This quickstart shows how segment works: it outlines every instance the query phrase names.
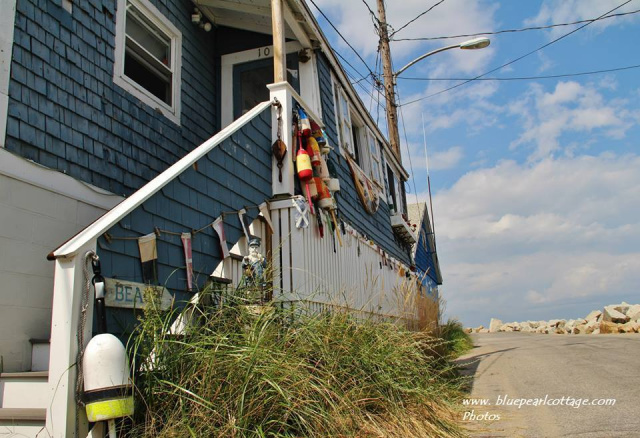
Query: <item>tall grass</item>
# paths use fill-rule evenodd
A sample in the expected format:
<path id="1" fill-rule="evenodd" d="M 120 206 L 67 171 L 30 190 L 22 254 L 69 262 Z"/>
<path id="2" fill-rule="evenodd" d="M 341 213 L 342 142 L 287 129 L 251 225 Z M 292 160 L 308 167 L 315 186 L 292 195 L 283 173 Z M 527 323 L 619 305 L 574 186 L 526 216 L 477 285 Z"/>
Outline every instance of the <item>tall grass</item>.
<path id="1" fill-rule="evenodd" d="M 473 342 L 470 336 L 464 330 L 463 324 L 455 319 L 450 319 L 440 327 L 440 335 L 444 341 L 448 342 L 448 348 L 452 357 L 456 357 L 464 354 L 473 348 Z"/>
<path id="2" fill-rule="evenodd" d="M 147 311 L 130 345 L 136 364 L 137 415 L 127 436 L 135 437 L 455 437 L 464 435 L 455 423 L 454 406 L 460 394 L 457 383 L 451 380 L 451 365 L 433 352 L 442 342 L 424 331 L 413 332 L 395 324 L 377 321 L 355 320 L 346 312 L 312 313 L 303 309 L 246 306 L 230 297 L 220 306 L 201 307 L 181 335 L 170 334 L 170 323 L 177 315 L 163 313 L 152 307 Z"/>

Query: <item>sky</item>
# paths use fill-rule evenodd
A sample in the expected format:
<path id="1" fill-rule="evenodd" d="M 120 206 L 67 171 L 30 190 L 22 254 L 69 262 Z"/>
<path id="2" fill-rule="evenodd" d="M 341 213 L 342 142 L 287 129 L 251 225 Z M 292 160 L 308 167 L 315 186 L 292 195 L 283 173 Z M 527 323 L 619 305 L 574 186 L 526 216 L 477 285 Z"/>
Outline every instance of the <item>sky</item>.
<path id="1" fill-rule="evenodd" d="M 398 80 L 398 94 L 406 141 L 401 124 L 403 163 L 412 176 L 406 187 L 408 203 L 428 200 L 427 176 L 422 119 L 428 152 L 438 255 L 444 282 L 440 290 L 446 302 L 446 317 L 456 317 L 468 326 L 488 325 L 491 317 L 507 321 L 541 320 L 584 317 L 592 310 L 623 301 L 640 304 L 640 68 L 590 75 L 557 78 L 504 81 L 474 81 L 434 96 L 440 91 L 490 71 L 550 43 L 545 48 L 485 76 L 489 78 L 535 77 L 578 73 L 640 65 L 640 13 L 599 20 L 553 43 L 558 38 L 581 27 L 577 25 L 491 35 L 491 46 L 473 51 L 454 49 L 428 57 L 405 71 Z M 598 18 L 627 0 L 446 0 L 395 34 L 391 46 L 394 71 L 424 53 L 471 38 L 398 41 L 402 39 L 437 37 L 550 25 Z M 377 55 L 378 40 L 368 7 L 377 12 L 376 0 L 313 0 L 374 71 L 381 71 Z M 387 19 L 392 29 L 399 29 L 439 0 L 387 1 Z M 310 3 L 311 8 L 335 50 L 355 68 L 344 65 L 355 82 L 369 70 Z M 385 112 L 375 101 L 379 96 L 365 80 L 356 85 L 362 99 L 386 132 Z M 640 0 L 633 0 L 611 13 L 640 11 Z"/>

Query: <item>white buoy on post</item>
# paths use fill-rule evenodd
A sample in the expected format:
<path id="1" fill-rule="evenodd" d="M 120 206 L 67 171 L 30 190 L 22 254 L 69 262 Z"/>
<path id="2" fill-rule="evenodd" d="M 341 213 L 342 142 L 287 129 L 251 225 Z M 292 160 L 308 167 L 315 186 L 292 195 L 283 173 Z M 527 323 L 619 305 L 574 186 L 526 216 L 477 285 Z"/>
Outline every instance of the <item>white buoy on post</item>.
<path id="1" fill-rule="evenodd" d="M 87 417 L 90 422 L 108 421 L 109 438 L 116 438 L 115 419 L 133 415 L 134 407 L 132 388 L 129 369 L 129 363 L 124 346 L 113 334 L 99 334 L 92 338 L 85 350 L 83 359 L 84 381 L 84 395 Z"/>

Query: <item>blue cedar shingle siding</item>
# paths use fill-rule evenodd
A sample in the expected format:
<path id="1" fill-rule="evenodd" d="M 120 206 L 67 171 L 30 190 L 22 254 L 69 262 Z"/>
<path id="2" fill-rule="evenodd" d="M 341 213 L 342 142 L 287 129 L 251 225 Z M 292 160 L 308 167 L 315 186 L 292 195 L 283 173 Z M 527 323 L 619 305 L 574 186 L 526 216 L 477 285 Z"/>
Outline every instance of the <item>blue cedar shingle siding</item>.
<path id="1" fill-rule="evenodd" d="M 415 262 L 417 271 L 422 274 L 428 270 L 427 276 L 428 276 L 435 287 L 437 280 L 436 269 L 434 264 L 432 255 L 434 250 L 429 243 L 427 225 L 426 221 L 430 219 L 423 217 L 421 223 L 421 227 L 419 231 L 418 240 L 415 257 Z"/>
<path id="2" fill-rule="evenodd" d="M 155 228 L 176 232 L 184 232 L 200 229 L 211 223 L 224 211 L 236 211 L 245 206 L 259 205 L 271 196 L 271 110 L 269 107 L 259 116 L 197 162 L 197 170 L 191 167 L 107 232 L 114 237 L 132 236 L 136 237 L 153 232 Z M 162 233 L 157 239 L 158 261 L 158 283 L 167 287 L 177 300 L 183 302 L 192 296 L 187 290 L 184 256 L 180 236 Z M 137 240 L 121 240 L 113 239 L 109 243 L 103 236 L 98 239 L 98 254 L 101 260 L 103 276 L 138 282 L 143 282 Z M 201 289 L 221 259 L 219 239 L 211 227 L 207 227 L 192 238 L 193 266 L 197 284 Z M 120 334 L 130 332 L 136 320 L 130 311 L 119 309 L 108 309 L 109 327 L 112 332 Z M 224 215 L 225 233 L 230 246 L 243 235 L 237 214 Z M 253 208 L 246 212 L 250 222 L 258 216 L 259 211 Z"/>
<path id="3" fill-rule="evenodd" d="M 7 148 L 27 158 L 120 195 L 130 194 L 219 130 L 219 56 L 215 53 L 216 31 L 207 33 L 191 23 L 192 1 L 151 1 L 182 33 L 181 125 L 175 124 L 113 83 L 116 7 L 116 0 L 73 1 L 73 13 L 69 14 L 61 6 L 61 0 L 18 0 L 11 74 L 7 140 Z"/>
<path id="4" fill-rule="evenodd" d="M 339 146 L 336 113 L 332 88 L 330 67 L 328 62 L 322 53 L 318 52 L 318 64 L 319 86 L 321 95 L 322 115 L 326 133 L 330 143 L 335 149 L 329 155 L 335 166 L 340 182 L 340 190 L 337 196 L 338 210 L 341 217 L 359 231 L 373 240 L 392 256 L 407 264 L 411 263 L 408 248 L 397 242 L 390 223 L 390 213 L 387 204 L 381 201 L 379 209 L 375 214 L 371 215 L 366 212 L 357 194 L 347 161 L 340 153 L 337 146 Z"/>

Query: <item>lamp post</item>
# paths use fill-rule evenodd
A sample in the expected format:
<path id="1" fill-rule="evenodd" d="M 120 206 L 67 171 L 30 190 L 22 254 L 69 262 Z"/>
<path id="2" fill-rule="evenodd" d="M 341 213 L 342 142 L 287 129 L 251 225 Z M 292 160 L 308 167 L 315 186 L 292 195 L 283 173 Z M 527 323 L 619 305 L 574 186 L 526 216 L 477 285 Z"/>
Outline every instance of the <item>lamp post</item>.
<path id="1" fill-rule="evenodd" d="M 400 74 L 413 65 L 422 60 L 437 53 L 452 49 L 459 48 L 465 50 L 472 50 L 481 49 L 486 47 L 490 45 L 490 40 L 487 38 L 475 38 L 461 43 L 440 48 L 427 53 L 422 55 L 415 59 L 410 62 L 393 74 L 394 85 L 396 79 Z"/>
<path id="2" fill-rule="evenodd" d="M 395 90 L 396 80 L 399 75 L 414 64 L 432 55 L 448 50 L 458 48 L 465 50 L 481 49 L 486 47 L 491 43 L 488 38 L 480 37 L 457 44 L 437 49 L 420 56 L 407 64 L 395 73 L 392 72 L 388 31 L 386 23 L 386 18 L 383 0 L 378 0 L 378 8 L 380 27 L 380 42 L 383 67 L 387 120 L 389 139 L 392 149 L 396 154 L 399 160 L 401 158 L 399 133 L 398 128 L 397 108 L 395 96 Z"/>

